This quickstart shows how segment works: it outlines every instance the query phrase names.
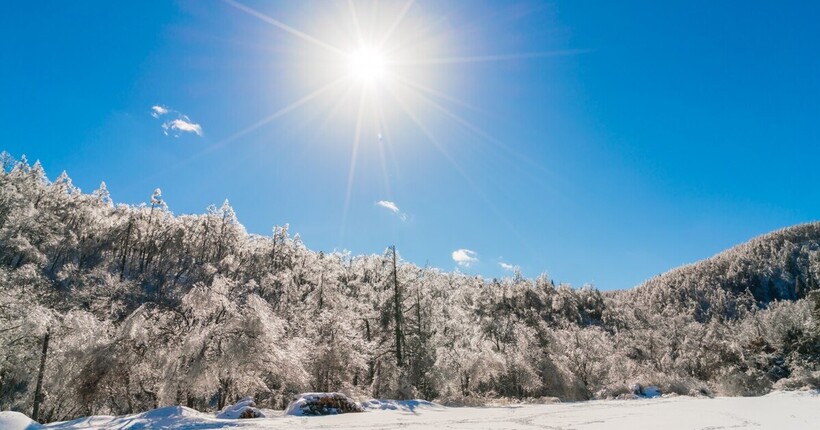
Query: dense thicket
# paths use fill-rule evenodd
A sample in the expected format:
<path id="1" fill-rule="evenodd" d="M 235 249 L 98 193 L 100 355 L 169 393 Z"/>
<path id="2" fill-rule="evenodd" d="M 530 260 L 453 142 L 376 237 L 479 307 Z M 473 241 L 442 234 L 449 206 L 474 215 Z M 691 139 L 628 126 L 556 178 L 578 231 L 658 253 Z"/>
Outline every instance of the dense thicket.
<path id="1" fill-rule="evenodd" d="M 817 290 L 820 277 L 820 223 L 811 223 L 787 228 L 764 235 L 705 260 L 669 271 L 644 283 L 635 291 L 641 300 L 648 302 L 657 307 L 669 306 L 676 310 L 687 307 L 687 303 L 694 305 L 692 309 L 700 320 L 708 319 L 713 305 L 718 305 L 717 313 L 734 312 L 718 290 L 724 290 L 730 296 L 749 294 L 754 301 L 764 303 L 779 300 L 794 300 L 806 297 L 810 291 Z"/>
<path id="2" fill-rule="evenodd" d="M 663 390 L 684 393 L 758 394 L 771 389 L 817 384 L 820 370 L 820 333 L 814 299 L 805 298 L 820 280 L 820 224 L 808 224 L 772 233 L 700 263 L 674 270 L 630 291 L 602 294 L 590 285 L 579 289 L 553 283 L 546 275 L 530 280 L 517 275 L 504 279 L 489 279 L 408 264 L 389 248 L 383 255 L 357 256 L 309 251 L 285 225 L 265 237 L 246 233 L 227 202 L 200 215 L 172 215 L 158 189 L 146 205 L 114 205 L 104 185 L 90 194 L 81 193 L 65 173 L 50 182 L 39 163 L 15 162 L 5 155 L 0 180 L 0 408 L 30 412 L 37 402 L 41 421 L 60 420 L 88 414 L 123 414 L 174 403 L 210 410 L 242 396 L 253 395 L 261 406 L 280 407 L 296 392 L 333 390 L 361 396 L 442 399 L 554 396 L 572 400 L 629 393 L 634 383 L 659 385 Z M 44 362 L 41 358 L 47 332 L 49 340 Z M 35 403 L 38 378 L 43 391 Z"/>

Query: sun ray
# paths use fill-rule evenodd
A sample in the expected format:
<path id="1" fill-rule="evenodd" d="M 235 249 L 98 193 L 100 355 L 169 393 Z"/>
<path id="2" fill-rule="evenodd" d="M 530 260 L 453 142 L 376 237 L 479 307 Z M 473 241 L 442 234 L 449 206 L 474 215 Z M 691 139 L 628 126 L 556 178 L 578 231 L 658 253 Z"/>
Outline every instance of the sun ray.
<path id="1" fill-rule="evenodd" d="M 367 33 L 369 38 L 374 39 L 378 31 L 379 15 L 379 8 L 380 2 L 373 2 L 369 12 L 371 13 L 369 15 Z M 377 43 L 373 45 L 378 49 L 380 49 Z"/>
<path id="2" fill-rule="evenodd" d="M 336 100 L 328 113 L 327 117 L 325 118 L 319 126 L 319 130 L 325 130 L 329 126 L 332 119 L 340 110 L 346 101 L 348 100 L 355 88 L 355 86 L 351 85 L 346 85 L 343 94 L 339 97 Z"/>
<path id="3" fill-rule="evenodd" d="M 348 4 L 351 14 L 352 20 L 356 33 L 357 38 L 357 42 L 361 48 L 364 43 L 364 39 L 360 24 L 358 18 L 355 5 L 353 0 L 348 0 Z"/>
<path id="4" fill-rule="evenodd" d="M 282 108 L 270 115 L 224 139 L 208 148 L 209 152 L 235 140 L 283 116 L 327 92 L 334 87 L 340 84 L 346 77 L 339 77 L 339 78 L 299 99 Z"/>
<path id="5" fill-rule="evenodd" d="M 430 21 L 427 25 L 414 29 L 413 33 L 405 35 L 402 41 L 394 44 L 390 44 L 389 48 L 383 47 L 385 54 L 391 57 L 413 45 L 418 45 L 418 41 L 419 41 L 431 36 L 437 26 L 446 21 L 446 17 L 439 17 L 438 19 Z M 405 64 L 396 62 L 395 65 Z"/>
<path id="6" fill-rule="evenodd" d="M 392 134 L 390 130 L 389 123 L 386 119 L 383 106 L 380 103 L 377 107 L 377 115 L 380 125 L 383 130 L 383 143 L 381 146 L 388 157 L 391 163 L 390 167 L 396 178 L 400 178 L 401 173 L 400 166 L 393 151 L 392 142 Z"/>
<path id="7" fill-rule="evenodd" d="M 378 102 L 376 97 L 371 93 L 371 102 L 374 108 L 378 137 L 377 147 L 378 147 L 379 158 L 382 169 L 383 178 L 386 196 L 390 200 L 392 200 L 392 194 L 390 185 L 389 174 L 385 158 L 385 142 L 387 138 L 384 121 L 382 121 L 382 112 L 380 104 Z"/>
<path id="8" fill-rule="evenodd" d="M 416 96 L 418 97 L 478 136 L 496 147 L 512 158 L 505 160 L 516 166 L 514 159 L 527 165 L 545 175 L 549 176 L 550 181 L 546 182 L 544 177 L 533 174 L 530 170 L 524 169 L 522 173 L 531 179 L 535 184 L 539 184 L 554 193 L 557 191 L 557 187 L 551 186 L 550 184 L 557 181 L 566 182 L 566 179 L 556 175 L 541 164 L 535 162 L 529 157 L 515 150 L 514 148 L 486 132 L 476 125 L 456 114 L 449 109 L 434 100 L 417 93 Z M 412 86 L 411 81 L 405 79 L 404 83 Z"/>
<path id="9" fill-rule="evenodd" d="M 330 44 L 308 34 L 294 28 L 284 23 L 233 0 L 222 0 L 226 3 L 235 8 L 259 19 L 293 35 L 310 42 L 342 56 L 347 55 L 344 51 Z"/>
<path id="10" fill-rule="evenodd" d="M 388 90 L 399 106 L 425 136 L 451 165 L 463 178 L 467 183 L 477 191 L 478 191 L 477 187 L 475 183 L 466 172 L 450 154 L 439 140 L 435 138 L 429 130 L 417 116 L 412 111 L 401 98 L 393 89 Z"/>
<path id="11" fill-rule="evenodd" d="M 404 102 L 392 90 L 390 91 L 397 103 L 419 129 L 433 144 L 442 155 L 462 177 L 476 194 L 484 201 L 484 203 L 490 210 L 509 230 L 518 239 L 522 245 L 532 252 L 534 251 L 531 245 L 526 239 L 515 227 L 501 212 L 492 201 L 466 172 L 455 160 L 446 149 Z"/>
<path id="12" fill-rule="evenodd" d="M 460 57 L 450 57 L 432 58 L 413 60 L 397 60 L 392 64 L 401 65 L 423 65 L 446 64 L 458 64 L 477 63 L 506 61 L 520 59 L 542 58 L 546 57 L 567 56 L 587 53 L 591 51 L 587 49 L 575 49 L 571 50 L 545 51 L 506 54 Z"/>
<path id="13" fill-rule="evenodd" d="M 156 176 L 168 170 L 175 170 L 205 155 L 210 153 L 243 136 L 279 118 L 312 100 L 328 91 L 343 81 L 345 77 L 341 77 L 282 108 L 265 118 L 226 138 L 214 143 L 198 152 L 176 163 L 162 172 L 158 172 Z M 150 176 L 148 179 L 154 178 Z"/>
<path id="14" fill-rule="evenodd" d="M 539 164 L 533 162 L 526 156 L 518 152 L 502 141 L 490 135 L 477 126 L 453 112 L 434 100 L 421 94 L 417 94 L 417 96 L 434 107 L 438 110 L 475 134 L 487 141 L 502 149 L 510 155 L 542 171 L 547 172 L 545 168 Z M 412 82 L 404 78 L 399 77 L 399 81 L 413 88 L 419 89 Z"/>
<path id="15" fill-rule="evenodd" d="M 548 176 L 549 181 L 546 181 L 544 176 L 537 175 L 530 169 L 523 169 L 519 172 L 531 180 L 533 184 L 538 184 L 551 192 L 558 197 L 563 198 L 568 197 L 562 193 L 559 193 L 558 189 L 567 187 L 557 187 L 552 184 L 559 182 L 567 186 L 571 185 L 568 179 L 557 175 L 548 169 L 499 139 L 494 137 L 473 123 L 463 118 L 455 113 L 451 110 L 432 99 L 418 93 L 415 95 L 461 125 L 508 155 L 505 160 L 512 165 L 517 166 L 515 160 L 525 164 L 541 174 Z M 402 82 L 413 87 L 412 81 L 406 79 Z"/>
<path id="16" fill-rule="evenodd" d="M 412 87 L 417 90 L 450 102 L 460 106 L 477 112 L 486 113 L 487 112 L 461 100 L 429 87 L 423 85 L 415 81 L 397 73 L 391 73 L 389 77 L 400 81 L 406 85 Z"/>
<path id="17" fill-rule="evenodd" d="M 408 0 L 400 12 L 397 18 L 386 32 L 377 45 L 378 49 L 382 49 L 389 40 L 393 33 L 399 26 L 403 21 L 407 13 L 415 2 L 415 0 Z"/>
<path id="18" fill-rule="evenodd" d="M 356 165 L 361 136 L 361 128 L 363 117 L 364 103 L 366 92 L 362 91 L 361 93 L 357 117 L 355 133 L 350 164 L 348 171 L 347 185 L 343 210 L 339 243 L 342 245 L 344 241 L 346 230 L 346 225 L 352 192 L 353 181 L 355 175 Z"/>

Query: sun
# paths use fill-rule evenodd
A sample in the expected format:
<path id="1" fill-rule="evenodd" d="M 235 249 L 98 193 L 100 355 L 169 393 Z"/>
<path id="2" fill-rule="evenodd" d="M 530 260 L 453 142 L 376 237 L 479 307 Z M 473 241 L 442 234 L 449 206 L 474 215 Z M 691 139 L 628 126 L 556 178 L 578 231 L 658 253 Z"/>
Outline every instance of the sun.
<path id="1" fill-rule="evenodd" d="M 471 65 L 568 54 L 581 51 L 506 52 L 499 54 L 468 55 L 459 48 L 483 45 L 470 38 L 461 44 L 449 20 L 436 18 L 422 11 L 415 0 L 344 0 L 324 2 L 306 31 L 243 4 L 243 0 L 222 0 L 228 5 L 270 25 L 292 37 L 293 45 L 287 49 L 295 55 L 285 60 L 296 69 L 294 84 L 306 86 L 299 97 L 256 122 L 213 145 L 222 146 L 299 109 L 305 110 L 305 117 L 318 118 L 324 116 L 318 128 L 335 120 L 340 130 L 350 131 L 350 157 L 341 223 L 341 238 L 344 233 L 360 151 L 375 152 L 382 168 L 384 196 L 390 197 L 391 168 L 398 166 L 394 150 L 401 143 L 410 142 L 405 133 L 420 133 L 452 166 L 479 195 L 484 195 L 438 136 L 443 127 L 455 127 L 472 134 L 479 143 L 502 156 L 513 155 L 520 159 L 528 160 L 460 114 L 459 108 L 477 109 L 453 95 L 454 89 L 445 87 L 459 78 L 454 73 L 467 73 Z"/>
<path id="2" fill-rule="evenodd" d="M 385 77 L 385 69 L 386 63 L 384 54 L 379 50 L 373 47 L 367 46 L 363 46 L 352 52 L 348 57 L 348 71 L 351 77 L 366 85 L 372 85 L 381 82 Z"/>

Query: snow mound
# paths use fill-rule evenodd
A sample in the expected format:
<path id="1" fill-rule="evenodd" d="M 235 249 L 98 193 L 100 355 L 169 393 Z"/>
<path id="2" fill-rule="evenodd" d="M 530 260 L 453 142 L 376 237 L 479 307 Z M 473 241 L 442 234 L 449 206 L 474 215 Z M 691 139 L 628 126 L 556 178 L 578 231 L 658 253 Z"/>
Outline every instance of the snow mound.
<path id="1" fill-rule="evenodd" d="M 258 418 L 266 418 L 265 414 L 260 409 L 256 408 L 256 405 L 251 396 L 244 398 L 235 404 L 227 406 L 217 413 L 216 418 L 223 419 L 235 419 Z"/>
<path id="2" fill-rule="evenodd" d="M 29 430 L 40 429 L 41 425 L 32 420 L 24 414 L 18 412 L 8 411 L 0 412 L 0 429 L 5 430 Z"/>
<path id="3" fill-rule="evenodd" d="M 203 428 L 216 428 L 210 425 L 213 419 L 193 409 L 181 406 L 168 406 L 149 411 L 135 414 L 115 417 L 111 416 L 91 416 L 65 422 L 50 424 L 44 428 L 65 430 L 90 429 L 178 429 Z M 5 430 L 1 425 L 0 429 Z"/>
<path id="4" fill-rule="evenodd" d="M 362 402 L 361 406 L 366 410 L 394 410 L 410 412 L 414 412 L 418 409 L 440 409 L 444 406 L 424 400 L 419 399 L 409 400 L 394 400 L 372 399 Z"/>
<path id="5" fill-rule="evenodd" d="M 288 407 L 285 413 L 286 415 L 303 416 L 328 415 L 357 412 L 364 412 L 364 409 L 357 402 L 343 394 L 334 392 L 328 393 L 323 393 L 307 393 L 301 394 L 299 398 L 291 403 Z"/>
<path id="6" fill-rule="evenodd" d="M 772 391 L 764 395 L 763 397 L 775 398 L 782 397 L 796 397 L 801 396 L 816 397 L 820 396 L 820 389 L 802 389 L 798 390 L 778 390 Z"/>
<path id="7" fill-rule="evenodd" d="M 132 417 L 152 420 L 172 418 L 194 418 L 199 417 L 203 414 L 193 409 L 182 406 L 167 406 L 164 407 L 141 413 L 133 415 Z"/>

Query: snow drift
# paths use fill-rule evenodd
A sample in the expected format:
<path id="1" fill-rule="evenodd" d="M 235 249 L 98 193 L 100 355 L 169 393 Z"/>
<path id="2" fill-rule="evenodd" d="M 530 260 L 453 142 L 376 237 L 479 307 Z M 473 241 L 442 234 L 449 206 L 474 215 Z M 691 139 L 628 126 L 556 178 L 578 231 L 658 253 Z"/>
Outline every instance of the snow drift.
<path id="1" fill-rule="evenodd" d="M 272 430 L 286 428 L 317 429 L 352 429 L 363 430 L 401 427 L 408 430 L 444 428 L 455 429 L 490 429 L 503 428 L 511 430 L 542 428 L 589 430 L 596 429 L 616 430 L 655 427 L 674 430 L 713 428 L 753 428 L 757 430 L 816 430 L 820 417 L 820 391 L 800 391 L 796 392 L 776 392 L 765 396 L 740 398 L 736 397 L 702 398 L 683 396 L 648 398 L 641 400 L 601 400 L 575 403 L 515 405 L 504 407 L 466 407 L 450 408 L 423 401 L 370 400 L 363 403 L 367 412 L 319 417 L 268 414 L 267 418 L 251 419 L 221 419 L 183 407 L 167 407 L 139 414 L 118 417 L 98 416 L 40 426 L 18 412 L 0 412 L 0 430 L 77 430 L 96 429 L 139 430 L 146 429 L 195 430 L 228 428 Z M 311 397 L 302 396 L 299 400 L 308 401 Z"/>
<path id="2" fill-rule="evenodd" d="M 35 422 L 22 413 L 10 411 L 0 412 L 0 429 L 5 430 L 33 430 L 38 429 L 42 426 Z"/>

